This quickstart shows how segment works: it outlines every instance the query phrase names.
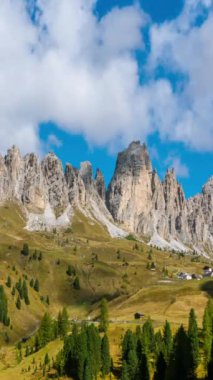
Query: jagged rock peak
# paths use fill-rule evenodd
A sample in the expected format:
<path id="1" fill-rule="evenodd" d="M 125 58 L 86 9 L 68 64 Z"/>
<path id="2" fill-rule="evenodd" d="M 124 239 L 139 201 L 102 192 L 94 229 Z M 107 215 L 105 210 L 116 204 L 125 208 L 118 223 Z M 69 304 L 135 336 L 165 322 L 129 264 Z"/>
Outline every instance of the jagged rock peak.
<path id="1" fill-rule="evenodd" d="M 211 176 L 204 186 L 203 185 L 202 191 L 204 194 L 209 193 L 213 195 L 213 176 Z"/>
<path id="2" fill-rule="evenodd" d="M 104 200 L 105 200 L 106 194 L 106 190 L 104 177 L 101 171 L 99 170 L 101 169 L 97 169 L 96 171 L 95 180 L 95 186 L 98 193 L 100 197 Z"/>
<path id="3" fill-rule="evenodd" d="M 91 163 L 89 161 L 85 161 L 80 164 L 80 168 L 79 173 L 82 178 L 86 188 L 89 188 L 92 184 L 93 176 L 93 172 Z"/>
<path id="4" fill-rule="evenodd" d="M 118 156 L 116 166 L 115 174 L 123 174 L 127 175 L 130 174 L 134 176 L 139 176 L 141 171 L 144 170 L 152 171 L 152 166 L 147 149 L 146 145 L 144 144 L 141 145 L 140 141 L 133 141 L 128 147 L 128 148 L 118 154 Z"/>

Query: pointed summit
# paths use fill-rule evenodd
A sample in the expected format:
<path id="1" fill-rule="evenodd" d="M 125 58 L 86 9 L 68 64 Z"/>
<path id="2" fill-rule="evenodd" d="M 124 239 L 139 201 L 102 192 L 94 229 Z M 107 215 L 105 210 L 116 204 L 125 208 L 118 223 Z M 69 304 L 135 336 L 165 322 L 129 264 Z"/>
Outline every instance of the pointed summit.
<path id="1" fill-rule="evenodd" d="M 147 149 L 145 144 L 141 145 L 140 141 L 133 141 L 128 147 L 128 148 L 118 154 L 115 173 L 116 175 L 124 173 L 126 174 L 128 173 L 134 176 L 139 176 L 141 171 L 143 170 L 152 171 L 152 166 Z"/>

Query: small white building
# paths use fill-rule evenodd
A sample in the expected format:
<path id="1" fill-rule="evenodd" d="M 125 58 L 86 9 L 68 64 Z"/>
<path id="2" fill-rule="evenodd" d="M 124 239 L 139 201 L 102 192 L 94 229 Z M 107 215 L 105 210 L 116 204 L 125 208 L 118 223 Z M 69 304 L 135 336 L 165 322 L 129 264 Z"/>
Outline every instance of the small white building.
<path id="1" fill-rule="evenodd" d="M 186 272 L 181 273 L 183 272 L 179 273 L 178 278 L 182 280 L 192 280 L 192 275 Z"/>
<path id="2" fill-rule="evenodd" d="M 210 267 L 204 267 L 203 270 L 203 277 L 213 277 L 213 269 Z"/>

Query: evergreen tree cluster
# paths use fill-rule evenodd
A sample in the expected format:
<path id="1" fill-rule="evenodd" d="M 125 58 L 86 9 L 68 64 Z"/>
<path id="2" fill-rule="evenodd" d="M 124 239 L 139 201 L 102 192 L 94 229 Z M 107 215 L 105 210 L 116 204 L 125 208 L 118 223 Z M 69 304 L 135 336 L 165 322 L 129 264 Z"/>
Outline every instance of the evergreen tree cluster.
<path id="1" fill-rule="evenodd" d="M 36 260 L 41 261 L 43 257 L 43 255 L 41 251 L 39 251 L 35 250 L 32 255 L 32 259 L 36 261 Z"/>
<path id="2" fill-rule="evenodd" d="M 12 293 L 14 296 L 15 292 L 14 290 L 16 289 L 18 292 L 18 297 L 16 303 L 17 308 L 20 309 L 21 309 L 21 300 L 24 300 L 25 304 L 28 305 L 30 304 L 30 302 L 28 294 L 28 290 L 27 283 L 25 279 L 24 278 L 23 282 L 21 278 L 19 278 L 18 282 L 15 284 L 15 289 L 13 290 Z"/>
<path id="3" fill-rule="evenodd" d="M 8 315 L 8 310 L 7 297 L 5 293 L 4 288 L 1 284 L 0 287 L 0 322 L 2 322 L 5 326 L 9 326 L 10 324 L 10 319 Z"/>
<path id="4" fill-rule="evenodd" d="M 40 290 L 40 284 L 38 279 L 36 278 L 34 281 L 33 277 L 30 281 L 30 287 L 32 288 L 37 292 L 41 291 Z"/>
<path id="5" fill-rule="evenodd" d="M 149 380 L 153 377 L 153 380 L 197 380 L 197 369 L 200 362 L 203 348 L 205 359 L 207 376 L 206 380 L 213 380 L 213 301 L 210 299 L 205 310 L 203 320 L 203 329 L 201 334 L 199 334 L 195 311 L 192 308 L 189 315 L 188 328 L 186 329 L 181 325 L 173 336 L 169 322 L 166 321 L 162 332 L 155 333 L 150 318 L 144 324 L 142 328 L 138 327 L 135 333 L 128 329 L 122 340 L 122 367 L 121 380 L 128 380 L 138 379 Z M 154 373 L 154 377 L 150 376 Z"/>
<path id="6" fill-rule="evenodd" d="M 111 371 L 111 362 L 108 337 L 105 334 L 102 339 L 98 330 L 94 325 L 85 325 L 78 329 L 76 325 L 74 325 L 71 335 L 65 337 L 63 350 L 58 354 L 55 365 L 59 375 L 67 374 L 66 375 L 71 377 L 75 380 L 91 380 L 96 379 L 99 373 L 102 373 L 103 378 Z"/>
<path id="7" fill-rule="evenodd" d="M 41 348 L 47 345 L 49 342 L 54 340 L 59 337 L 64 338 L 67 334 L 69 330 L 70 324 L 69 320 L 69 316 L 66 308 L 64 307 L 62 311 L 59 312 L 57 320 L 55 320 L 51 317 L 49 313 L 45 313 L 43 317 L 38 331 L 35 336 L 34 341 L 34 348 L 32 352 L 37 351 Z M 31 349 L 30 352 L 31 354 Z"/>

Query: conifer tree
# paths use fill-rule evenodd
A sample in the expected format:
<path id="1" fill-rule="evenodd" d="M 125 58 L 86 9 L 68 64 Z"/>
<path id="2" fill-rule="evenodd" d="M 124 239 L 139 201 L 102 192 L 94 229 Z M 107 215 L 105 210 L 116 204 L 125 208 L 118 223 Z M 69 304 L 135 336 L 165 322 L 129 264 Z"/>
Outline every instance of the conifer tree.
<path id="1" fill-rule="evenodd" d="M 157 359 L 156 365 L 156 369 L 155 371 L 153 380 L 165 380 L 166 378 L 166 372 L 167 366 L 166 361 L 162 352 L 160 352 Z"/>
<path id="2" fill-rule="evenodd" d="M 145 380 L 150 380 L 150 376 L 148 362 L 147 355 L 144 353 L 143 352 L 141 359 L 139 369 L 139 378 Z"/>
<path id="3" fill-rule="evenodd" d="M 58 333 L 61 337 L 65 337 L 68 332 L 69 324 L 69 318 L 68 313 L 66 308 L 64 307 L 62 311 L 63 312 L 59 312 L 58 317 Z"/>
<path id="4" fill-rule="evenodd" d="M 28 294 L 28 290 L 27 285 L 25 279 L 23 282 L 22 288 L 22 292 L 24 300 L 26 305 L 29 305 L 30 303 Z"/>
<path id="5" fill-rule="evenodd" d="M 144 324 L 142 330 L 142 341 L 144 353 L 148 354 L 153 351 L 155 342 L 155 338 L 153 326 L 150 317 L 148 317 L 148 318 Z"/>
<path id="6" fill-rule="evenodd" d="M 73 283 L 73 285 L 74 289 L 79 290 L 80 290 L 80 281 L 78 276 L 77 275 Z"/>
<path id="7" fill-rule="evenodd" d="M 158 357 L 161 351 L 163 350 L 164 346 L 163 338 L 161 332 L 162 331 L 157 331 L 155 334 L 155 345 L 154 352 L 156 357 Z"/>
<path id="8" fill-rule="evenodd" d="M 127 362 L 128 355 L 129 351 L 134 350 L 136 351 L 136 341 L 135 337 L 132 332 L 132 331 L 128 329 L 125 334 L 122 343 L 122 359 Z"/>
<path id="9" fill-rule="evenodd" d="M 103 378 L 110 372 L 111 362 L 110 352 L 109 341 L 107 336 L 106 333 L 102 339 L 101 346 L 101 360 L 102 364 L 101 366 L 102 374 Z"/>
<path id="10" fill-rule="evenodd" d="M 124 359 L 123 363 L 122 368 L 121 380 L 130 380 L 128 372 L 128 369 L 126 361 Z"/>
<path id="11" fill-rule="evenodd" d="M 194 309 L 191 309 L 189 316 L 188 333 L 189 342 L 190 350 L 190 354 L 191 372 L 191 376 L 194 377 L 195 376 L 195 372 L 198 365 L 199 359 L 199 342 L 198 329 L 196 317 Z"/>
<path id="12" fill-rule="evenodd" d="M 0 286 L 0 323 L 1 321 L 4 325 L 9 326 L 10 322 L 8 315 L 8 309 L 7 298 L 5 293 L 4 288 L 1 284 Z"/>
<path id="13" fill-rule="evenodd" d="M 21 254 L 25 256 L 28 256 L 29 254 L 29 247 L 27 243 L 25 243 L 24 242 L 23 247 L 21 251 Z"/>
<path id="14" fill-rule="evenodd" d="M 87 358 L 85 361 L 84 367 L 83 380 L 93 380 L 93 378 L 91 368 L 89 359 Z"/>
<path id="15" fill-rule="evenodd" d="M 44 365 L 47 366 L 50 362 L 49 356 L 48 353 L 46 353 L 44 359 Z"/>
<path id="16" fill-rule="evenodd" d="M 210 361 L 211 348 L 213 333 L 213 301 L 211 300 L 209 300 L 205 309 L 203 319 L 203 334 L 204 348 L 204 352 L 206 364 Z"/>
<path id="17" fill-rule="evenodd" d="M 40 329 L 39 327 L 38 335 L 39 343 L 40 347 L 43 347 L 49 342 L 53 339 L 53 325 L 52 320 L 49 314 L 50 313 L 45 313 L 41 322 Z"/>
<path id="18" fill-rule="evenodd" d="M 6 283 L 6 286 L 9 288 L 11 288 L 12 283 L 11 279 L 12 278 L 8 275 Z"/>
<path id="19" fill-rule="evenodd" d="M 108 329 L 109 322 L 108 305 L 107 301 L 104 297 L 101 301 L 100 310 L 100 324 L 99 328 L 101 332 L 105 332 L 106 333 Z"/>
<path id="20" fill-rule="evenodd" d="M 130 380 L 134 380 L 137 374 L 138 366 L 138 361 L 136 351 L 135 349 L 132 349 L 128 351 L 126 363 L 127 363 L 128 372 Z"/>
<path id="21" fill-rule="evenodd" d="M 16 302 L 16 306 L 19 311 L 21 308 L 21 300 L 19 295 Z"/>
<path id="22" fill-rule="evenodd" d="M 34 285 L 34 290 L 38 292 L 39 292 L 40 288 L 39 280 L 37 279 L 36 278 Z"/>
<path id="23" fill-rule="evenodd" d="M 189 340 L 183 325 L 181 325 L 176 334 L 174 340 L 173 348 L 171 357 L 170 358 L 169 366 L 168 371 L 168 379 L 177 380 L 188 380 L 190 377 L 190 360 L 189 355 L 190 349 L 189 344 Z"/>
<path id="24" fill-rule="evenodd" d="M 167 363 L 168 363 L 169 359 L 172 349 L 173 341 L 171 329 L 170 325 L 168 321 L 166 321 L 164 326 L 163 333 L 163 349 L 164 357 Z"/>
<path id="25" fill-rule="evenodd" d="M 207 367 L 207 380 L 212 380 L 213 378 L 213 339 L 212 341 L 211 356 L 210 360 Z"/>

